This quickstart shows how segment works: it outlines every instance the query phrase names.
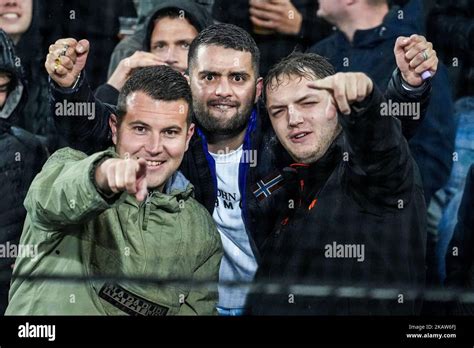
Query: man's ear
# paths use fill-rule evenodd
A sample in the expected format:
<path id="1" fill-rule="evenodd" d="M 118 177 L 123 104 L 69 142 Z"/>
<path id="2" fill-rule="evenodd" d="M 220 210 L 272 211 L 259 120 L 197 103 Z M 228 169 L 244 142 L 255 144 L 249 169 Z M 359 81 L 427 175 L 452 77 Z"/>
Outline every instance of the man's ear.
<path id="1" fill-rule="evenodd" d="M 255 98 L 254 103 L 257 103 L 258 100 L 262 94 L 263 88 L 263 79 L 264 78 L 260 77 L 257 79 L 256 86 L 256 94 Z"/>
<path id="2" fill-rule="evenodd" d="M 189 73 L 187 69 L 182 75 L 184 76 L 188 83 L 189 86 L 190 84 L 190 82 Z"/>
<path id="3" fill-rule="evenodd" d="M 111 129 L 112 135 L 112 140 L 115 146 L 116 144 L 117 146 L 118 132 L 118 122 L 117 117 L 115 114 L 111 114 L 109 118 L 109 125 Z"/>
<path id="4" fill-rule="evenodd" d="M 193 123 L 191 123 L 187 131 L 186 138 L 186 144 L 185 151 L 187 151 L 189 147 L 189 143 L 194 133 L 195 129 L 195 124 Z"/>

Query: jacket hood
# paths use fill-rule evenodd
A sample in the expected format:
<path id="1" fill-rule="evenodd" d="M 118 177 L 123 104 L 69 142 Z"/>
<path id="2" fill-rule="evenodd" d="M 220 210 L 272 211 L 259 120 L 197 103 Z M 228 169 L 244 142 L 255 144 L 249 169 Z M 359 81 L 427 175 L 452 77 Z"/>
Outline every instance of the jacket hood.
<path id="1" fill-rule="evenodd" d="M 12 41 L 4 31 L 0 29 L 0 71 L 7 72 L 11 75 L 11 77 L 13 88 L 9 91 L 7 99 L 3 107 L 0 111 L 0 119 L 9 119 L 14 113 L 19 111 L 19 107 L 24 104 L 24 100 L 26 96 L 23 70 L 21 65 L 19 64 L 20 60 L 15 53 L 14 45 Z"/>
<path id="2" fill-rule="evenodd" d="M 188 19 L 198 32 L 202 31 L 205 28 L 213 24 L 213 20 L 211 16 L 203 6 L 192 1 L 186 0 L 165 0 L 155 7 L 145 24 L 146 32 L 145 38 L 143 43 L 143 47 L 145 51 L 149 52 L 151 48 L 150 43 L 151 35 L 154 28 L 154 22 L 160 13 L 166 10 L 175 9 L 184 11 L 184 17 Z"/>
<path id="3" fill-rule="evenodd" d="M 381 42 L 385 41 L 389 38 L 395 38 L 399 36 L 409 36 L 415 33 L 421 33 L 423 30 L 423 12 L 421 0 L 411 0 L 404 7 L 392 6 L 389 12 L 385 17 L 382 24 L 378 27 L 366 30 L 357 30 L 354 35 L 353 45 L 357 47 L 362 47 L 369 48 L 377 46 Z"/>
<path id="4" fill-rule="evenodd" d="M 169 179 L 165 185 L 164 192 L 168 195 L 175 195 L 186 196 L 183 198 L 188 198 L 192 192 L 192 185 L 188 179 L 179 171 L 176 171 Z"/>

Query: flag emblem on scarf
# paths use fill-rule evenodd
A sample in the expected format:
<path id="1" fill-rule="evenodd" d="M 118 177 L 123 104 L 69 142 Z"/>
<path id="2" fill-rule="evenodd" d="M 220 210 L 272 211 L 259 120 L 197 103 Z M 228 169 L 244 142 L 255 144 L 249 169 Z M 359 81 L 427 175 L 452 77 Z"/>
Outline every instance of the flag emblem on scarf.
<path id="1" fill-rule="evenodd" d="M 266 177 L 258 182 L 252 186 L 253 193 L 259 201 L 261 201 L 270 196 L 274 192 L 278 189 L 283 186 L 283 182 L 284 180 L 283 176 L 279 173 L 275 173 Z"/>

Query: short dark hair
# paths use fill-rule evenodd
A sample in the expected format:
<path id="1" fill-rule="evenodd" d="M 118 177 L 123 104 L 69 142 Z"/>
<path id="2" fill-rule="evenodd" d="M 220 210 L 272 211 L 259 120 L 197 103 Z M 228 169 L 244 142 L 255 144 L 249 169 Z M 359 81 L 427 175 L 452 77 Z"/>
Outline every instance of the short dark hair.
<path id="1" fill-rule="evenodd" d="M 233 24 L 221 23 L 219 24 L 215 24 L 203 29 L 193 41 L 190 46 L 188 54 L 188 66 L 190 70 L 192 65 L 194 62 L 197 51 L 200 46 L 208 46 L 212 45 L 221 47 L 250 53 L 252 57 L 252 63 L 256 77 L 259 77 L 260 52 L 257 45 L 251 35 L 243 29 Z"/>
<path id="2" fill-rule="evenodd" d="M 127 98 L 131 93 L 140 91 L 144 93 L 155 100 L 168 101 L 176 101 L 181 99 L 185 100 L 188 105 L 187 121 L 188 127 L 192 121 L 192 99 L 190 87 L 186 79 L 178 72 L 167 66 L 161 65 L 159 66 L 152 66 L 133 69 L 130 76 L 121 90 L 118 98 L 117 111 L 117 119 L 119 126 L 127 110 Z"/>
<path id="3" fill-rule="evenodd" d="M 184 12 L 184 10 L 180 10 L 177 8 L 163 8 L 165 9 L 156 12 L 154 17 L 153 19 L 155 23 L 159 20 L 163 18 L 169 17 L 170 18 L 179 18 Z"/>
<path id="4" fill-rule="evenodd" d="M 316 54 L 312 53 L 293 52 L 272 67 L 268 73 L 264 80 L 264 92 L 266 92 L 266 88 L 271 84 L 272 86 L 274 79 L 277 87 L 281 84 L 284 77 L 288 77 L 292 75 L 300 76 L 301 78 L 312 79 L 321 79 L 331 75 L 335 74 L 335 70 L 331 63 L 326 58 Z"/>

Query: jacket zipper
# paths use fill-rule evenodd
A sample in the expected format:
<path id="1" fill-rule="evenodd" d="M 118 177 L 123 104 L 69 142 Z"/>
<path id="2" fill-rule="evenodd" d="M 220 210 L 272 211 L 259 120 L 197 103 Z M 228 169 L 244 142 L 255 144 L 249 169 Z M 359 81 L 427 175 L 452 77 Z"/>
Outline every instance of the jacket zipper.
<path id="1" fill-rule="evenodd" d="M 299 207 L 303 206 L 302 205 L 302 201 L 304 190 L 304 180 L 301 179 L 300 182 L 300 192 L 299 203 Z"/>
<path id="2" fill-rule="evenodd" d="M 145 230 L 147 230 L 148 221 L 149 219 L 150 209 L 151 199 L 154 193 L 152 190 L 151 192 L 149 192 L 145 200 L 144 205 L 145 210 L 144 211 L 144 217 L 142 229 Z"/>

